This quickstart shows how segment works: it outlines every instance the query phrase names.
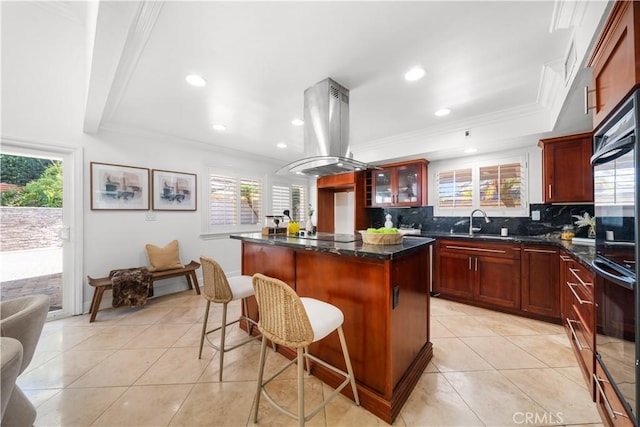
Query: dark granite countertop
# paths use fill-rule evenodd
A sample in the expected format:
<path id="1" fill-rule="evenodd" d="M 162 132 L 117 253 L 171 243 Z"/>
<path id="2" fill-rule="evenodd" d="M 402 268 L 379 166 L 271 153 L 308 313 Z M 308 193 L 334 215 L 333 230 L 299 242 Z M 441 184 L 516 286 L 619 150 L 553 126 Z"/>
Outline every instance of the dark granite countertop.
<path id="1" fill-rule="evenodd" d="M 554 237 L 538 236 L 521 236 L 517 235 L 504 237 L 496 235 L 484 234 L 476 234 L 470 237 L 468 234 L 454 233 L 431 232 L 425 231 L 419 237 L 433 238 L 435 239 L 440 238 L 469 240 L 476 241 L 499 242 L 508 242 L 528 244 L 550 245 L 559 247 L 563 249 L 575 258 L 579 262 L 586 267 L 592 270 L 591 263 L 595 257 L 595 247 L 591 245 L 575 244 L 570 241 L 563 240 Z"/>
<path id="2" fill-rule="evenodd" d="M 359 236 L 340 234 L 320 233 L 316 236 L 302 237 L 283 235 L 275 235 L 265 236 L 260 233 L 243 233 L 229 236 L 233 239 L 255 243 L 309 250 L 320 252 L 326 252 L 343 255 L 379 259 L 383 260 L 396 258 L 423 246 L 433 244 L 435 240 L 428 236 L 405 236 L 400 244 L 394 245 L 381 245 L 365 244 L 361 241 Z"/>

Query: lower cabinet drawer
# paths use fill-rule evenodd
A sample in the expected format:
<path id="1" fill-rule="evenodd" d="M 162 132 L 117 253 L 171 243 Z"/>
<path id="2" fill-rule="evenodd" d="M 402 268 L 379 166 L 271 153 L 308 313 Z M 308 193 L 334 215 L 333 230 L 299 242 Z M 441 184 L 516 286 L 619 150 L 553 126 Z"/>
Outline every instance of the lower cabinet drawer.
<path id="1" fill-rule="evenodd" d="M 598 410 L 606 425 L 613 426 L 635 426 L 633 421 L 619 397 L 614 387 L 611 383 L 605 367 L 600 359 L 596 358 L 595 372 L 593 375 L 593 381 L 595 385 L 595 400 L 598 406 Z"/>
<path id="2" fill-rule="evenodd" d="M 579 366 L 581 370 L 586 383 L 588 384 L 592 400 L 594 396 L 593 391 L 593 379 L 595 358 L 595 354 L 593 350 L 593 341 L 589 339 L 589 334 L 583 323 L 583 320 L 578 316 L 574 306 L 574 310 L 564 320 L 565 329 L 570 341 Z"/>

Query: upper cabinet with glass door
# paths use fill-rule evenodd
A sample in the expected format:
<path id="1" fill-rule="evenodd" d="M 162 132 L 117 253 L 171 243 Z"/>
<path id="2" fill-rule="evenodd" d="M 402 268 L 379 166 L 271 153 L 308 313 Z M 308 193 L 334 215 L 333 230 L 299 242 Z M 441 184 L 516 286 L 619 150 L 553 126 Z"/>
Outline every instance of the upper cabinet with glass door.
<path id="1" fill-rule="evenodd" d="M 380 165 L 381 169 L 370 171 L 370 178 L 367 183 L 371 188 L 367 192 L 367 206 L 374 207 L 404 207 L 423 206 L 427 204 L 427 167 L 428 161 L 423 159 L 418 160 L 384 165 Z"/>

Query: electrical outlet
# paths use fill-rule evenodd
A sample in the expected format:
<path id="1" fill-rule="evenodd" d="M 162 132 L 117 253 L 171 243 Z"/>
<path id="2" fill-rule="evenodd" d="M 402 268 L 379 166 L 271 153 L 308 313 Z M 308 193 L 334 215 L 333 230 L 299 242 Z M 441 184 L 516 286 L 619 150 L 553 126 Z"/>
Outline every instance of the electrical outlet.
<path id="1" fill-rule="evenodd" d="M 532 220 L 535 221 L 540 221 L 540 211 L 535 210 L 537 211 L 532 211 Z"/>
<path id="2" fill-rule="evenodd" d="M 145 220 L 148 221 L 156 221 L 156 213 L 152 211 L 150 211 L 146 213 Z"/>

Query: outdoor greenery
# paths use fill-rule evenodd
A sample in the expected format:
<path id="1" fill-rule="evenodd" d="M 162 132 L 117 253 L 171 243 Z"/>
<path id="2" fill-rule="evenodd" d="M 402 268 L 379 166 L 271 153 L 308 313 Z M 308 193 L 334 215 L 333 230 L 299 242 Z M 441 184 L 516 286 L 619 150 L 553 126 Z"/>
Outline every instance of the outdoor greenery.
<path id="1" fill-rule="evenodd" d="M 22 191 L 8 191 L 1 194 L 1 206 L 7 206 L 52 207 L 50 208 L 62 207 L 63 186 L 62 185 L 62 163 L 58 161 L 51 161 L 45 160 L 50 164 L 36 178 L 26 183 Z M 3 182 L 12 183 L 16 182 L 4 181 L 4 169 L 3 172 Z M 5 157 L 12 157 L 14 156 L 2 156 L 3 163 Z M 21 175 L 17 171 L 16 176 Z M 42 160 L 40 159 L 30 159 L 33 160 Z"/>
<path id="2" fill-rule="evenodd" d="M 54 160 L 0 154 L 0 182 L 5 183 L 12 184 L 20 186 L 24 186 L 28 183 L 39 178 L 47 168 L 53 164 Z"/>

